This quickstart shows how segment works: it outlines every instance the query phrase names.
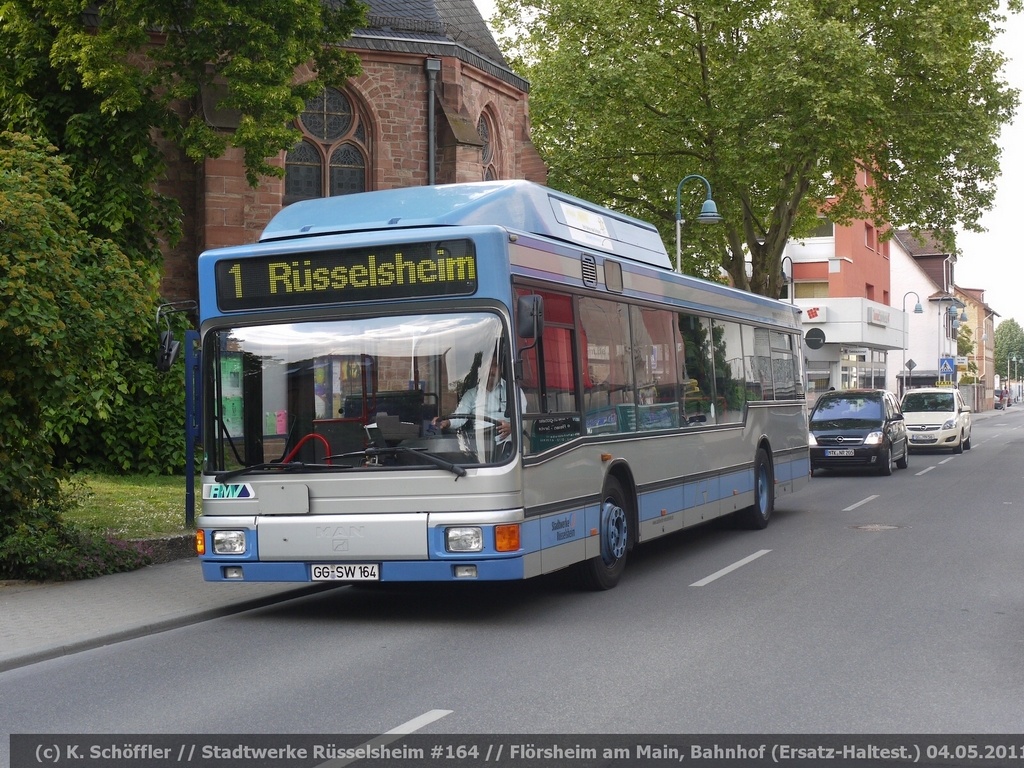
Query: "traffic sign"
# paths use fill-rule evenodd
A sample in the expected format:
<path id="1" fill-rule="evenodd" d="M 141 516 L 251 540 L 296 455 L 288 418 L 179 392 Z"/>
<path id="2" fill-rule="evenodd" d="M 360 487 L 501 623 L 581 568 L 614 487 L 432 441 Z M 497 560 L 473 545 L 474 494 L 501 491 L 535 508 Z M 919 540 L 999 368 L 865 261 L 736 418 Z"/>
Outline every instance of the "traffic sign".
<path id="1" fill-rule="evenodd" d="M 810 328 L 805 334 L 804 340 L 807 347 L 814 350 L 819 349 L 825 344 L 826 338 L 822 329 L 818 328 Z"/>

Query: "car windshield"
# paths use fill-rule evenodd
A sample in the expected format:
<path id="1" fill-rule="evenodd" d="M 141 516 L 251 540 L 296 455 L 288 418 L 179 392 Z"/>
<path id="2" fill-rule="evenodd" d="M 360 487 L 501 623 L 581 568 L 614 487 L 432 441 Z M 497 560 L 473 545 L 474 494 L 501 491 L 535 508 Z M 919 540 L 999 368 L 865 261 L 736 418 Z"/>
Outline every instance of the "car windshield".
<path id="1" fill-rule="evenodd" d="M 936 393 L 910 392 L 903 398 L 902 409 L 906 412 L 948 412 L 954 410 L 954 402 L 952 393 Z"/>
<path id="2" fill-rule="evenodd" d="M 879 399 L 867 396 L 842 396 L 820 398 L 811 417 L 811 423 L 829 422 L 843 420 L 867 420 L 876 421 L 881 419 L 882 413 L 881 403 Z"/>

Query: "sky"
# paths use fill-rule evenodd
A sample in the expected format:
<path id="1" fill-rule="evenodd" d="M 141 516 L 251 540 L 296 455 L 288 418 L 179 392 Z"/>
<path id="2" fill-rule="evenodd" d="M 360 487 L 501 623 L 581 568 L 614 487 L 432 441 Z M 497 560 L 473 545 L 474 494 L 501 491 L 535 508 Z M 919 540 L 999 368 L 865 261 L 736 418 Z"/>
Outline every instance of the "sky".
<path id="1" fill-rule="evenodd" d="M 1002 150 L 1000 179 L 994 207 L 980 221 L 986 231 L 982 233 L 959 232 L 958 243 L 961 254 L 955 269 L 955 279 L 958 287 L 983 290 L 986 302 L 998 314 L 997 323 L 1012 318 L 1024 327 L 1024 230 L 1024 103 L 1023 103 L 1014 122 L 1004 127 L 1000 140 Z M 1007 31 L 999 38 L 999 46 L 1008 59 L 1003 73 L 1009 85 L 1020 90 L 1024 102 L 1024 49 L 1018 46 L 1016 55 L 1011 41 L 1024 39 L 1024 15 L 1010 15 L 1005 25 Z M 473 0 L 486 21 L 495 14 L 495 6 L 493 0 Z"/>

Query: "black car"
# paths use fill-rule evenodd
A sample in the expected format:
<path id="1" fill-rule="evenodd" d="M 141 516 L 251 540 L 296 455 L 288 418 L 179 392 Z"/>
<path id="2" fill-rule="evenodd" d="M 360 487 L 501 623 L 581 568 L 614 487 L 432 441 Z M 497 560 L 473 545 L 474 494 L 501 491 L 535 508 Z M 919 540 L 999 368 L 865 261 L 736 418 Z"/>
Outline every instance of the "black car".
<path id="1" fill-rule="evenodd" d="M 875 468 L 883 475 L 892 475 L 894 464 L 904 470 L 908 465 L 908 441 L 904 419 L 897 397 L 889 391 L 872 389 L 852 389 L 826 392 L 818 398 L 810 415 L 810 458 L 812 474 L 816 469 Z"/>

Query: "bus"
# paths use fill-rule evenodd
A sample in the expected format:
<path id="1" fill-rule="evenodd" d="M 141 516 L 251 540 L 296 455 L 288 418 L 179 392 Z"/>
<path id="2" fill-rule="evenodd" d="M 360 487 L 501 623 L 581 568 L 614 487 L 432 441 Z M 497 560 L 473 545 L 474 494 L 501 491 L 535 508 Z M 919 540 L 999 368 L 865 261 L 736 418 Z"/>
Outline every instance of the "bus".
<path id="1" fill-rule="evenodd" d="M 526 579 L 574 566 L 590 588 L 609 589 L 618 584 L 633 546 L 730 514 L 754 529 L 767 526 L 777 497 L 805 486 L 810 474 L 799 311 L 792 305 L 674 272 L 661 238 L 653 225 L 527 181 L 501 181 L 394 189 L 298 202 L 279 211 L 254 244 L 208 250 L 198 260 L 204 460 L 196 544 L 205 580 L 220 582 L 464 582 Z"/>

